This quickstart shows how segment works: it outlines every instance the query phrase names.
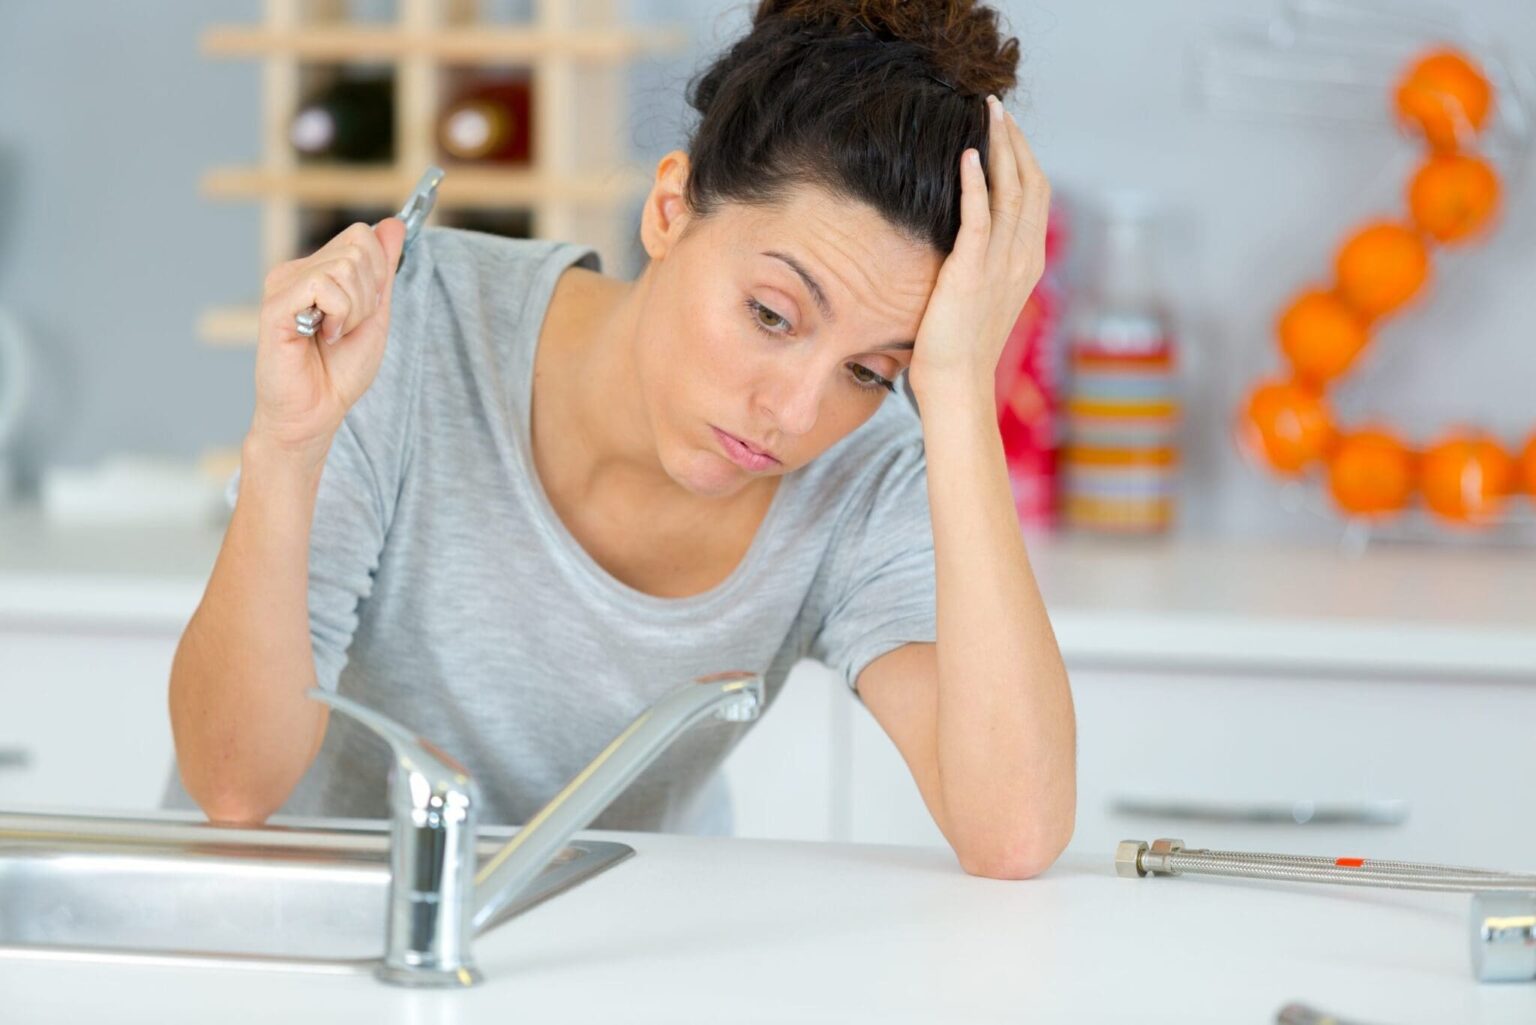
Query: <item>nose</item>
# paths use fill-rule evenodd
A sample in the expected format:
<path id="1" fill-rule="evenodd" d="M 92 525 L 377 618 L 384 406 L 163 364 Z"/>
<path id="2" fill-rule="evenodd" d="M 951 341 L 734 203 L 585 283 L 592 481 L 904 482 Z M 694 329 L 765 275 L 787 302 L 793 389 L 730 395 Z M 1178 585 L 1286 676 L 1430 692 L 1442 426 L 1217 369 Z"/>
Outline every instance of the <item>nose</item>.
<path id="1" fill-rule="evenodd" d="M 767 414 L 786 436 L 799 436 L 809 433 L 817 422 L 824 376 L 808 366 L 786 368 L 766 384 L 761 394 L 760 403 Z"/>

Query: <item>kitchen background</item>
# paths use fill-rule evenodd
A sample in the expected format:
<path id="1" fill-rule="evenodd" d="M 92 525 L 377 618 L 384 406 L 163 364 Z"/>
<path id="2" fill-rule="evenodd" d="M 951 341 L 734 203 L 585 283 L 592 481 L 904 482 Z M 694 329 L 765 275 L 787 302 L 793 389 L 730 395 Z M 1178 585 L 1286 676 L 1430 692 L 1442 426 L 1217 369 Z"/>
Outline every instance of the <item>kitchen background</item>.
<path id="1" fill-rule="evenodd" d="M 1022 42 L 1019 89 L 1008 98 L 1062 204 L 1053 218 L 1052 269 L 1023 315 L 998 376 L 1032 562 L 1072 677 L 1080 727 L 1078 842 L 1107 852 L 1122 835 L 1166 835 L 1184 813 L 1196 841 L 1312 851 L 1330 844 L 1413 858 L 1507 865 L 1536 840 L 1496 783 L 1536 772 L 1527 726 L 1536 715 L 1532 501 L 1510 480 L 1501 516 L 1484 530 L 1456 530 L 1418 510 L 1371 533 L 1337 515 L 1316 478 L 1285 487 L 1235 440 L 1235 417 L 1256 377 L 1280 370 L 1275 318 L 1302 286 L 1326 279 L 1339 242 L 1372 215 L 1402 215 L 1402 189 L 1422 155 L 1422 143 L 1394 123 L 1392 88 L 1416 47 L 1382 41 L 1405 20 L 1501 60 L 1526 89 L 1536 60 L 1536 7 L 1527 0 L 1480 0 L 1439 8 L 1361 0 L 1002 0 L 1007 31 Z M 210 34 L 256 27 L 285 0 L 0 3 L 0 430 L 14 492 L 0 528 L 0 808 L 26 802 L 143 809 L 157 802 L 173 752 L 164 701 L 169 661 L 219 548 L 224 481 L 252 411 L 252 352 L 238 310 L 258 296 L 266 260 L 260 188 L 218 169 L 256 167 L 297 111 L 280 110 L 264 144 L 262 42 L 209 54 Z M 1492 232 L 1435 251 L 1436 279 L 1380 324 L 1337 396 L 1351 423 L 1379 412 L 1416 445 L 1463 421 L 1477 423 L 1515 456 L 1533 431 L 1536 200 L 1521 162 L 1518 97 L 1500 76 L 1484 140 L 1505 189 Z M 741 835 L 942 843 L 891 743 L 824 668 L 801 662 L 773 708 L 726 762 Z M 687 80 L 745 27 L 751 5 L 710 0 L 635 0 L 617 6 L 621 26 L 681 33 L 677 49 L 625 54 L 612 92 L 587 91 L 567 121 L 648 174 L 689 128 Z M 1126 430 L 1089 446 L 1077 480 L 1121 489 L 1118 513 L 1086 502 L 1065 529 L 1048 529 L 1069 487 L 1040 445 L 1071 441 L 1069 409 L 1087 435 L 1113 421 Z M 607 222 L 571 217 L 559 237 L 615 240 L 604 270 L 629 278 L 640 270 L 635 231 L 641 190 Z M 1366 87 L 1294 84 L 1323 48 L 1315 34 L 1286 50 L 1286 30 L 1336 23 L 1341 15 L 1357 24 L 1327 44 Z M 1105 211 L 1158 210 L 1158 228 L 1126 259 L 1112 259 Z M 1056 393 L 1057 427 L 1032 434 L 1028 380 Z M 1131 299 L 1165 309 L 1176 353 L 1170 360 L 1147 316 L 1112 315 Z M 1155 543 L 1120 544 L 1083 522 L 1164 529 Z M 388 22 L 395 4 L 374 0 L 343 5 L 359 21 Z M 528 4 L 483 2 L 487 20 L 526 20 Z M 1132 347 L 1144 376 L 1117 379 L 1115 344 Z M 1126 495 L 1155 495 L 1165 478 L 1177 482 L 1174 510 Z M 1455 501 L 1490 490 L 1476 473 L 1456 478 Z M 423 166 L 412 165 L 382 206 L 395 209 Z M 469 175 L 451 168 L 437 212 L 451 224 L 449 192 Z M 1259 112 L 1281 99 L 1311 116 Z"/>
<path id="2" fill-rule="evenodd" d="M 207 56 L 199 40 L 214 25 L 257 25 L 264 16 L 260 0 L 22 3 L 0 5 L 0 297 L 34 347 L 48 386 L 24 459 L 32 465 L 86 469 L 117 453 L 144 453 L 194 460 L 206 447 L 239 445 L 252 404 L 250 348 L 203 344 L 197 326 L 206 309 L 250 302 L 264 273 L 258 202 L 206 199 L 199 183 L 210 170 L 261 160 L 261 60 Z M 1228 114 L 1198 102 L 1199 57 L 1214 36 L 1263 26 L 1283 13 L 1281 0 L 1015 2 L 997 3 L 1022 45 L 1019 88 L 1009 101 L 1060 196 L 1079 203 L 1066 228 L 1081 263 L 1094 242 L 1090 221 L 1108 190 L 1135 188 L 1167 210 L 1163 232 L 1151 257 L 1162 293 L 1177 309 L 1184 412 L 1176 530 L 1198 536 L 1335 536 L 1337 520 L 1277 499 L 1276 481 L 1245 461 L 1232 441 L 1229 420 L 1255 368 L 1274 363 L 1273 319 L 1284 297 L 1316 275 L 1348 225 L 1397 207 L 1404 163 L 1416 149 L 1383 112 L 1374 122 Z M 1500 230 L 1465 257 L 1446 287 L 1382 330 L 1380 343 L 1412 354 L 1368 361 L 1356 384 L 1367 405 L 1379 399 L 1406 432 L 1427 434 L 1457 418 L 1473 418 L 1515 445 L 1531 425 L 1529 387 L 1536 364 L 1529 282 L 1536 277 L 1531 188 L 1509 196 Z M 635 0 L 620 5 L 621 19 L 636 26 L 682 28 L 685 43 L 677 52 L 639 54 L 626 63 L 622 144 L 642 170 L 682 140 L 690 112 L 682 99 L 687 77 L 745 25 L 751 5 L 713 0 Z M 1521 0 L 1480 0 L 1459 7 L 1518 63 L 1536 61 L 1536 7 Z M 361 21 L 392 17 L 392 3 L 372 0 L 350 7 Z M 486 4 L 487 19 L 526 18 L 526 3 Z M 633 238 L 639 196 L 626 211 L 622 237 Z M 638 273 L 637 243 L 624 266 L 609 273 Z"/>

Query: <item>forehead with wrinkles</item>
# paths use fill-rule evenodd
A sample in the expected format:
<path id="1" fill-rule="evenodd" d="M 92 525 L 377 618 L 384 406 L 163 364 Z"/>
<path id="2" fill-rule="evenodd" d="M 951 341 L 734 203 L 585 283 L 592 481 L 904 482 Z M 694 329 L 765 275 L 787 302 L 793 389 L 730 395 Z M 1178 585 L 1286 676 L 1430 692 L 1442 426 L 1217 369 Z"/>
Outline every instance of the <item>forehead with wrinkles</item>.
<path id="1" fill-rule="evenodd" d="M 836 198 L 817 188 L 797 188 L 786 202 L 773 207 L 723 204 L 708 229 L 714 241 L 729 253 L 729 259 L 793 285 L 791 293 L 805 307 L 803 315 L 831 325 L 831 330 L 882 340 L 914 336 L 943 260 L 930 246 L 906 238 L 873 209 L 859 202 Z M 830 321 L 819 307 L 815 297 L 787 262 L 763 254 L 766 250 L 783 254 L 801 265 L 821 286 L 832 312 Z"/>

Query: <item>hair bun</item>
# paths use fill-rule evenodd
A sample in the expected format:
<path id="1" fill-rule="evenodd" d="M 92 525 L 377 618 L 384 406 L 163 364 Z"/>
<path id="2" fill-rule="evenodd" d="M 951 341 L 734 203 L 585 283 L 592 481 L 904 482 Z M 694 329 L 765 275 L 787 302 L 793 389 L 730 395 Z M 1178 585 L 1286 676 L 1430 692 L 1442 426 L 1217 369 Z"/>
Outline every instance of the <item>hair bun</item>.
<path id="1" fill-rule="evenodd" d="M 937 75 L 946 80 L 961 94 L 981 96 L 991 92 L 1001 98 L 1015 85 L 1020 43 L 1016 38 L 1001 39 L 997 10 L 972 0 L 762 0 L 754 20 L 756 25 L 774 17 L 845 34 L 868 32 L 881 39 L 906 41 L 926 51 Z"/>

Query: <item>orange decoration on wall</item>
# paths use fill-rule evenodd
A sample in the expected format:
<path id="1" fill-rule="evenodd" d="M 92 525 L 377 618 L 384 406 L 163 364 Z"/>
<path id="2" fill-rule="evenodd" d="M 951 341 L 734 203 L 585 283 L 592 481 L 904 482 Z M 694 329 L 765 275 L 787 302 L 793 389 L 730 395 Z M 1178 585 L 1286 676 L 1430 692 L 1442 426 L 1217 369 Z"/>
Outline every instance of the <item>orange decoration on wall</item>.
<path id="1" fill-rule="evenodd" d="M 1528 495 L 1536 499 L 1536 433 L 1533 433 L 1525 445 L 1518 458 L 1519 484 Z"/>
<path id="2" fill-rule="evenodd" d="M 1379 217 L 1360 226 L 1338 247 L 1332 285 L 1310 285 L 1293 297 L 1275 320 L 1277 340 L 1293 375 L 1262 380 L 1247 394 L 1239 419 L 1239 443 L 1278 474 L 1298 477 L 1320 463 L 1335 506 L 1348 515 L 1378 520 L 1405 510 L 1418 493 L 1429 511 L 1457 525 L 1480 526 L 1494 522 L 1509 495 L 1522 491 L 1536 499 L 1536 433 L 1515 456 L 1487 434 L 1467 428 L 1451 433 L 1420 453 L 1382 425 L 1350 430 L 1333 424 L 1325 390 L 1342 379 L 1368 345 L 1375 326 L 1423 291 L 1432 277 L 1431 246 L 1463 243 L 1486 233 L 1502 201 L 1499 175 L 1486 160 L 1465 150 L 1486 124 L 1493 105 L 1492 86 L 1473 61 L 1455 50 L 1438 47 L 1414 62 L 1399 80 L 1394 98 L 1398 119 L 1424 138 L 1430 149 L 1405 190 L 1407 217 Z"/>
<path id="3" fill-rule="evenodd" d="M 1422 456 L 1422 488 L 1426 504 L 1442 517 L 1457 523 L 1474 525 L 1493 518 L 1505 498 L 1510 494 L 1515 478 L 1515 462 L 1494 440 L 1477 433 L 1459 433 L 1430 446 Z"/>
<path id="4" fill-rule="evenodd" d="M 1398 119 L 1406 127 L 1421 134 L 1432 147 L 1439 150 L 1454 150 L 1469 145 L 1484 125 L 1492 104 L 1492 91 L 1488 80 L 1470 60 L 1455 50 L 1442 49 L 1428 53 L 1410 67 L 1397 86 L 1394 99 Z"/>
<path id="5" fill-rule="evenodd" d="M 1302 382 L 1273 380 L 1261 384 L 1251 393 L 1246 407 L 1243 428 L 1251 448 L 1261 454 L 1272 468 L 1283 474 L 1296 475 L 1323 456 L 1332 438 L 1333 430 L 1330 417 L 1320 392 Z"/>
<path id="6" fill-rule="evenodd" d="M 1340 508 L 1351 514 L 1370 517 L 1383 517 L 1400 512 L 1407 504 L 1413 493 L 1414 485 L 1415 457 L 1410 448 L 1384 429 L 1363 429 L 1341 435 L 1328 460 L 1328 481 L 1331 494 Z"/>
<path id="7" fill-rule="evenodd" d="M 1396 310 L 1405 304 L 1423 288 L 1430 275 L 1429 253 L 1425 243 L 1413 229 L 1394 222 L 1378 221 L 1363 227 L 1344 243 L 1336 258 L 1337 287 L 1340 297 L 1364 317 L 1374 319 Z"/>
<path id="8" fill-rule="evenodd" d="M 1497 209 L 1500 196 L 1499 178 L 1491 165 L 1477 156 L 1460 153 L 1431 154 L 1411 180 L 1407 193 L 1409 208 L 1416 226 L 1444 245 L 1462 242 L 1476 235 L 1490 223 Z"/>
<path id="9" fill-rule="evenodd" d="M 1369 340 L 1367 322 L 1333 292 L 1321 289 L 1310 289 L 1301 293 L 1278 319 L 1277 330 L 1281 349 L 1298 375 L 1314 383 L 1321 384 L 1342 374 Z"/>

